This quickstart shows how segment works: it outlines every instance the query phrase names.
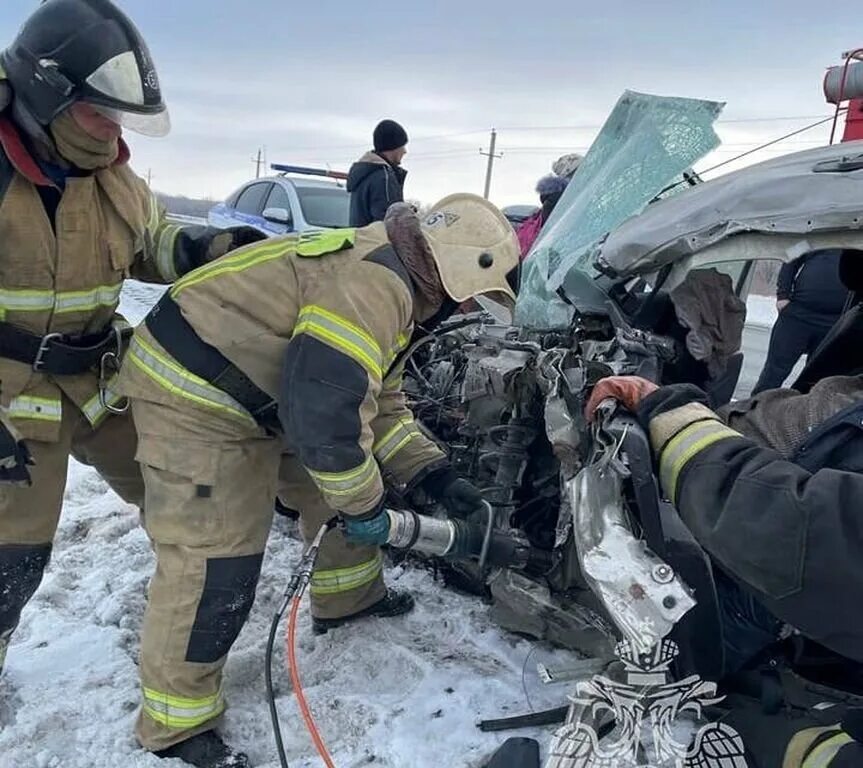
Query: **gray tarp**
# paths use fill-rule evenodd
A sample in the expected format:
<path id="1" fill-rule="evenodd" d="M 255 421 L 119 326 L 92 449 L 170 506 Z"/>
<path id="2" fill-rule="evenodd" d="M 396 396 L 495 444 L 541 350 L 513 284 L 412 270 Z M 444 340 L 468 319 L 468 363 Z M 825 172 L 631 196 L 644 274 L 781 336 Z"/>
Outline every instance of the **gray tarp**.
<path id="1" fill-rule="evenodd" d="M 782 156 L 696 186 L 680 195 L 655 203 L 611 232 L 599 250 L 599 260 L 620 275 L 649 272 L 679 259 L 698 252 L 733 235 L 743 232 L 798 235 L 863 229 L 863 170 L 837 170 L 839 162 L 863 156 L 863 140 Z"/>

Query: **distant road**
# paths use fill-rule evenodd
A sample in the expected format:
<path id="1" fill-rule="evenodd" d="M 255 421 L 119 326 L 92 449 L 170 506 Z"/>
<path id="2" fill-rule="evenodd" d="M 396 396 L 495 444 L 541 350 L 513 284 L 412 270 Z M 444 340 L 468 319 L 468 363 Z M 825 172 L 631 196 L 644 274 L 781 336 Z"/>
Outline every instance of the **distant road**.
<path id="1" fill-rule="evenodd" d="M 748 397 L 756 383 L 762 369 L 768 348 L 771 328 L 767 326 L 758 324 L 747 324 L 744 329 L 742 349 L 744 356 L 744 362 L 735 398 L 740 399 Z"/>
<path id="2" fill-rule="evenodd" d="M 772 327 L 766 325 L 753 323 L 747 324 L 744 330 L 742 349 L 744 356 L 744 365 L 735 395 L 735 399 L 745 399 L 749 396 L 756 383 L 762 369 L 766 356 Z M 806 358 L 802 358 L 793 371 L 787 383 L 793 383 L 804 367 Z"/>
<path id="3" fill-rule="evenodd" d="M 207 223 L 206 219 L 198 217 L 175 214 L 169 212 L 166 217 L 172 221 L 179 223 L 192 224 L 206 225 Z"/>

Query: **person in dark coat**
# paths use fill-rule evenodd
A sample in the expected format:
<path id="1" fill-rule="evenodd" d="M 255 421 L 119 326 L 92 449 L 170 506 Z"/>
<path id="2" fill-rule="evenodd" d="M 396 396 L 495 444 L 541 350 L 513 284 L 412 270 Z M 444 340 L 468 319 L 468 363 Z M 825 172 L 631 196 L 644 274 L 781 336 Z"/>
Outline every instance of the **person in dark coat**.
<path id="1" fill-rule="evenodd" d="M 403 189 L 407 172 L 400 165 L 407 152 L 408 135 L 404 128 L 394 120 L 383 120 L 376 127 L 373 134 L 374 150 L 363 155 L 350 169 L 347 182 L 347 190 L 351 193 L 350 214 L 350 226 L 355 227 L 364 227 L 376 221 L 382 221 L 391 204 L 404 201 Z"/>
<path id="2" fill-rule="evenodd" d="M 537 183 L 536 190 L 540 198 L 541 208 L 519 225 L 516 231 L 521 251 L 521 260 L 525 259 L 539 235 L 542 228 L 550 216 L 566 189 L 569 179 L 554 174 L 550 174 L 541 178 Z"/>
<path id="3" fill-rule="evenodd" d="M 777 283 L 777 305 L 779 315 L 772 332 L 765 365 L 753 391 L 754 395 L 766 390 L 780 388 L 802 355 L 811 356 L 841 314 L 847 297 L 847 290 L 839 279 L 839 262 L 841 250 L 831 249 L 811 252 L 783 265 Z"/>

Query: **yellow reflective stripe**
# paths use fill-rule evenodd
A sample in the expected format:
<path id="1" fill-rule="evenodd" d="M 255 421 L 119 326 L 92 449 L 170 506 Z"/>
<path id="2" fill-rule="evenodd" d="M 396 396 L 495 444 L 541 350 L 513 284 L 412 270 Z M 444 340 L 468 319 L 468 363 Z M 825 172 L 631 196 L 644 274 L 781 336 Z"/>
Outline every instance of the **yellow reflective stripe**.
<path id="1" fill-rule="evenodd" d="M 255 423 L 253 417 L 235 400 L 224 392 L 184 368 L 172 359 L 160 353 L 136 335 L 132 340 L 126 357 L 133 364 L 172 393 L 199 404 L 222 411 L 234 417 L 238 417 L 245 421 Z"/>
<path id="2" fill-rule="evenodd" d="M 347 592 L 364 586 L 375 580 L 382 572 L 383 562 L 382 557 L 379 552 L 373 559 L 352 567 L 345 568 L 314 571 L 310 583 L 310 590 L 313 595 L 331 595 Z"/>
<path id="3" fill-rule="evenodd" d="M 98 392 L 87 401 L 81 409 L 84 415 L 92 426 L 97 426 L 108 413 L 108 409 L 102 404 L 102 400 L 99 392 Z M 117 376 L 113 376 L 105 385 L 105 398 L 108 404 L 112 406 L 116 406 L 123 400 L 123 396 L 116 392 L 112 387 L 117 382 Z"/>
<path id="4" fill-rule="evenodd" d="M 10 289 L 0 289 L 0 306 L 5 311 L 49 311 L 54 309 L 55 295 L 54 290 Z"/>
<path id="5" fill-rule="evenodd" d="M 104 306 L 113 306 L 118 302 L 122 284 L 104 285 L 87 290 L 63 292 L 55 292 L 51 290 L 11 289 L 0 289 L 0 312 L 5 313 L 11 311 L 53 311 L 59 313 L 65 313 L 91 310 Z"/>
<path id="6" fill-rule="evenodd" d="M 156 237 L 156 263 L 157 269 L 162 278 L 170 282 L 175 281 L 179 276 L 176 269 L 175 258 L 175 248 L 177 239 L 183 227 L 177 224 L 166 224 L 160 228 Z"/>
<path id="7" fill-rule="evenodd" d="M 296 254 L 302 257 L 315 257 L 344 250 L 353 247 L 355 240 L 355 229 L 345 229 L 307 232 L 300 235 L 296 247 Z"/>
<path id="8" fill-rule="evenodd" d="M 668 497 L 672 502 L 676 501 L 677 487 L 680 475 L 686 464 L 701 452 L 718 441 L 729 438 L 742 437 L 739 433 L 714 420 L 704 420 L 693 423 L 682 430 L 665 445 L 660 462 L 660 478 L 662 487 Z"/>
<path id="9" fill-rule="evenodd" d="M 58 313 L 63 313 L 92 310 L 104 306 L 113 306 L 118 302 L 122 287 L 122 283 L 111 286 L 99 286 L 90 290 L 70 292 L 60 292 L 56 294 L 55 306 L 54 310 Z"/>
<path id="10" fill-rule="evenodd" d="M 308 470 L 310 474 L 322 492 L 331 496 L 345 496 L 357 493 L 365 488 L 375 480 L 379 473 L 376 461 L 370 455 L 360 466 L 345 472 L 337 473 L 320 472 Z"/>
<path id="11" fill-rule="evenodd" d="M 385 359 L 383 367 L 386 371 L 390 367 L 398 356 L 408 345 L 410 340 L 410 335 L 403 333 L 399 333 L 396 339 L 395 343 Z"/>
<path id="12" fill-rule="evenodd" d="M 9 416 L 15 419 L 24 419 L 55 422 L 60 422 L 62 418 L 62 404 L 60 398 L 49 398 L 29 396 L 19 396 L 12 399 L 7 409 Z"/>
<path id="13" fill-rule="evenodd" d="M 374 447 L 372 451 L 382 465 L 390 461 L 413 439 L 422 435 L 415 422 L 411 420 L 398 423 L 382 437 Z"/>
<path id="14" fill-rule="evenodd" d="M 202 724 L 220 715 L 225 710 L 225 702 L 221 689 L 216 695 L 199 698 L 187 698 L 174 696 L 144 687 L 143 691 L 144 701 L 144 710 L 147 715 L 157 722 L 168 727 L 177 728 L 192 728 Z"/>
<path id="15" fill-rule="evenodd" d="M 351 321 L 317 305 L 307 305 L 300 310 L 294 336 L 305 334 L 312 336 L 354 359 L 379 381 L 383 375 L 381 350 L 377 341 L 363 329 Z"/>
<path id="16" fill-rule="evenodd" d="M 392 392 L 400 390 L 403 384 L 404 370 L 403 361 L 397 368 L 388 372 L 382 384 L 382 389 L 387 392 Z"/>
<path id="17" fill-rule="evenodd" d="M 161 209 L 157 197 L 151 191 L 150 196 L 149 216 L 146 228 L 154 235 L 158 228 L 161 220 Z"/>
<path id="18" fill-rule="evenodd" d="M 222 257 L 195 270 L 177 281 L 171 289 L 171 295 L 175 296 L 181 291 L 196 284 L 223 274 L 240 272 L 256 265 L 280 258 L 294 250 L 296 245 L 296 236 L 289 236 L 242 248 L 231 254 Z"/>
<path id="19" fill-rule="evenodd" d="M 801 768 L 827 768 L 838 754 L 841 749 L 846 745 L 854 742 L 853 738 L 845 732 L 840 732 L 817 745 L 806 757 Z"/>

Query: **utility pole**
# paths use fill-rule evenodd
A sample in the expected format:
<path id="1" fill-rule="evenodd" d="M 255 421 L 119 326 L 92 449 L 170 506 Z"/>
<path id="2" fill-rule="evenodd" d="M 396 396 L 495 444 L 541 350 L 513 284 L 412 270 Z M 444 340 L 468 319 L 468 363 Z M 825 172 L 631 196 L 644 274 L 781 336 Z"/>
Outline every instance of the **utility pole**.
<path id="1" fill-rule="evenodd" d="M 480 154 L 488 157 L 487 170 L 485 184 L 484 197 L 487 201 L 490 195 L 491 183 L 494 163 L 495 159 L 503 157 L 503 153 L 495 154 L 497 134 L 495 129 L 492 129 L 491 132 L 489 149 L 487 153 L 482 149 L 480 149 Z"/>
<path id="2" fill-rule="evenodd" d="M 152 169 L 148 167 L 147 176 L 147 186 L 151 188 L 152 176 Z"/>
<path id="3" fill-rule="evenodd" d="M 257 152 L 257 157 L 251 160 L 256 164 L 256 179 L 260 178 L 261 167 L 262 165 L 263 159 L 262 155 L 263 153 L 260 147 Z"/>

